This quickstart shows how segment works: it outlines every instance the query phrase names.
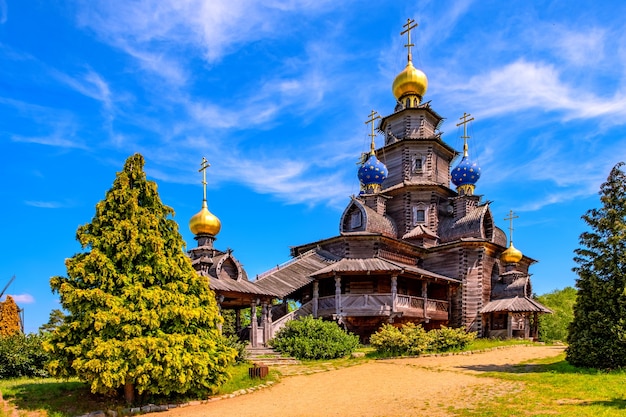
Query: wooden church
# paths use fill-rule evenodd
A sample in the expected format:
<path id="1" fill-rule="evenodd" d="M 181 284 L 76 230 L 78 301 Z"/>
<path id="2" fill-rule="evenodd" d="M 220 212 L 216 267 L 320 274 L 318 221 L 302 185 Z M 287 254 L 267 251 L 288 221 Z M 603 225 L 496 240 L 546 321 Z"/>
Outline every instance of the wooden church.
<path id="1" fill-rule="evenodd" d="M 406 67 L 396 77 L 392 84 L 395 106 L 393 113 L 383 117 L 372 111 L 367 122 L 371 125 L 371 150 L 365 154 L 357 174 L 362 187 L 359 195 L 351 198 L 339 221 L 339 235 L 291 248 L 292 259 L 250 281 L 241 265 L 229 251 L 216 250 L 213 244 L 220 227 L 219 220 L 208 211 L 205 194 L 202 210 L 191 219 L 190 227 L 199 245 L 189 252 L 197 272 L 208 278 L 222 309 L 235 309 L 239 328 L 239 310 L 252 307 L 253 316 L 249 328 L 241 329 L 253 346 L 264 345 L 288 320 L 307 315 L 336 321 L 365 341 L 384 323 L 399 325 L 410 322 L 422 324 L 427 330 L 443 326 L 458 327 L 477 332 L 480 337 L 533 338 L 537 336 L 537 316 L 550 311 L 532 298 L 529 266 L 536 261 L 523 255 L 496 225 L 488 202 L 474 192 L 482 170 L 469 156 L 466 124 L 473 120 L 468 113 L 461 116 L 458 126 L 463 126 L 464 145 L 461 160 L 455 163 L 459 153 L 443 141 L 439 127 L 443 119 L 423 98 L 427 90 L 427 76 L 412 63 L 410 34 L 417 24 L 409 19 L 402 33 L 408 36 L 408 53 Z M 295 300 L 298 310 L 287 313 L 286 300 Z M 376 150 L 377 132 L 384 140 L 384 144 Z"/>

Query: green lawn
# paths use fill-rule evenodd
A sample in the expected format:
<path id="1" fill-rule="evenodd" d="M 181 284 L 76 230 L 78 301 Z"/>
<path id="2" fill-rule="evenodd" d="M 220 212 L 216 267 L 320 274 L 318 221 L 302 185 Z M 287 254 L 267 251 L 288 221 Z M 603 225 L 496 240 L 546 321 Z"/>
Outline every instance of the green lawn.
<path id="1" fill-rule="evenodd" d="M 484 399 L 471 409 L 461 409 L 451 406 L 448 410 L 461 417 L 494 417 L 521 416 L 548 417 L 557 416 L 580 417 L 586 416 L 601 417 L 611 417 L 626 416 L 626 371 L 604 372 L 574 368 L 565 361 L 565 353 L 557 357 L 516 366 L 513 371 L 506 369 L 491 371 L 481 376 L 499 379 L 505 382 L 514 382 L 520 385 L 520 390 L 507 393 L 496 398 L 485 398 L 485 393 L 476 392 L 472 393 Z"/>

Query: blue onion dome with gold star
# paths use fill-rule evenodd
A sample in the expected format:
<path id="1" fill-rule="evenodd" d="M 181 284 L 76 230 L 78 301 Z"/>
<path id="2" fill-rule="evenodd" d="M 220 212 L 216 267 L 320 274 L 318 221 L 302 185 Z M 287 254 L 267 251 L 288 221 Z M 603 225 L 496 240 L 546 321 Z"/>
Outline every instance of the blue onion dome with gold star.
<path id="1" fill-rule="evenodd" d="M 364 188 L 365 192 L 371 193 L 380 190 L 381 185 L 388 175 L 388 168 L 380 161 L 378 159 L 373 151 L 371 151 L 365 162 L 361 166 L 358 171 L 358 177 Z"/>
<path id="2" fill-rule="evenodd" d="M 452 183 L 456 186 L 459 193 L 463 195 L 473 195 L 476 183 L 479 179 L 481 174 L 481 170 L 480 166 L 468 157 L 467 142 L 464 145 L 464 154 L 462 159 L 458 165 L 452 170 L 451 175 Z"/>

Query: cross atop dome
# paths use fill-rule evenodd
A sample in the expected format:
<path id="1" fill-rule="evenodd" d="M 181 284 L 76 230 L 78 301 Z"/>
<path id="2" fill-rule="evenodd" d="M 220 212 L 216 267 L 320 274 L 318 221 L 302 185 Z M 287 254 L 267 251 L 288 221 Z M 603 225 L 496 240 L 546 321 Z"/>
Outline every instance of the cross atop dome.
<path id="1" fill-rule="evenodd" d="M 192 233 L 197 236 L 202 235 L 209 235 L 213 238 L 218 234 L 221 228 L 221 223 L 219 219 L 208 210 L 206 187 L 207 186 L 206 175 L 206 170 L 210 165 L 207 159 L 203 156 L 201 164 L 201 168 L 197 172 L 202 172 L 203 176 L 202 185 L 203 183 L 203 201 L 201 210 L 192 217 L 189 222 L 189 226 Z"/>
<path id="2" fill-rule="evenodd" d="M 374 129 L 374 124 L 375 120 L 379 119 L 382 117 L 374 110 L 372 110 L 369 116 L 369 119 L 364 123 L 367 124 L 371 124 L 371 132 L 369 135 L 371 138 L 371 149 L 370 154 L 373 155 L 375 151 L 375 137 L 376 135 Z"/>
<path id="3" fill-rule="evenodd" d="M 469 139 L 469 136 L 467 134 L 467 124 L 472 121 L 474 121 L 474 118 L 468 118 L 472 115 L 464 112 L 464 114 L 460 119 L 463 120 L 455 125 L 458 127 L 462 125 L 463 125 L 464 132 L 462 137 L 464 141 L 464 148 L 463 146 L 464 153 L 464 157 L 468 157 L 468 150 L 467 139 Z"/>
<path id="4" fill-rule="evenodd" d="M 408 61 L 412 61 L 412 58 L 411 47 L 415 46 L 415 45 L 411 43 L 411 30 L 416 28 L 418 25 L 415 21 L 415 20 L 408 18 L 406 24 L 402 26 L 407 28 L 399 34 L 403 36 L 406 32 L 407 36 L 407 42 L 408 43 L 403 46 L 407 47 L 408 53 Z"/>

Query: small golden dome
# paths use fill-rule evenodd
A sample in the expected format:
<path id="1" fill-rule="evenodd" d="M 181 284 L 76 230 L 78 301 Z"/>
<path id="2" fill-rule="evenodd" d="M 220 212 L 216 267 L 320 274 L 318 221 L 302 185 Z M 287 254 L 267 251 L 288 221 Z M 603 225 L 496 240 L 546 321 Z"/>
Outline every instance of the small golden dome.
<path id="1" fill-rule="evenodd" d="M 206 200 L 204 200 L 202 205 L 202 209 L 191 218 L 189 222 L 189 226 L 191 231 L 194 235 L 205 234 L 209 234 L 215 236 L 218 234 L 221 228 L 221 223 L 219 219 L 209 211 Z"/>
<path id="2" fill-rule="evenodd" d="M 523 256 L 522 252 L 517 249 L 514 247 L 512 242 L 511 242 L 508 249 L 507 249 L 501 254 L 500 259 L 503 262 L 507 264 L 513 263 L 517 263 L 521 260 Z"/>
<path id="3" fill-rule="evenodd" d="M 396 99 L 400 99 L 403 95 L 412 94 L 418 95 L 420 98 L 424 96 L 428 86 L 428 81 L 426 75 L 420 70 L 414 67 L 411 61 L 409 60 L 404 70 L 398 74 L 392 85 L 392 91 Z"/>

